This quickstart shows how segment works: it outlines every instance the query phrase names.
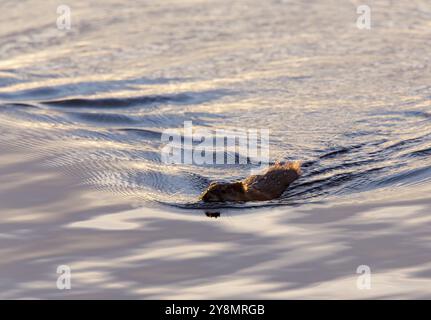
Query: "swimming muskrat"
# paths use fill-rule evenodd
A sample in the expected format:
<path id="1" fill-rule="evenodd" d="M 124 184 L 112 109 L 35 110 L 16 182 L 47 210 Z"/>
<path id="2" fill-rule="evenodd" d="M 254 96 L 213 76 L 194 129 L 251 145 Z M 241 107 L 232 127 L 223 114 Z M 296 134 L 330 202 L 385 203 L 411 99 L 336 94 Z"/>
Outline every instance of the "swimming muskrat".
<path id="1" fill-rule="evenodd" d="M 221 183 L 213 182 L 203 193 L 200 198 L 205 202 L 228 202 L 264 201 L 279 198 L 289 185 L 299 177 L 301 173 L 301 166 L 300 162 L 289 162 L 283 163 L 277 162 L 277 163 L 268 168 L 265 173 L 258 175 L 253 175 L 243 180 L 230 183 Z"/>

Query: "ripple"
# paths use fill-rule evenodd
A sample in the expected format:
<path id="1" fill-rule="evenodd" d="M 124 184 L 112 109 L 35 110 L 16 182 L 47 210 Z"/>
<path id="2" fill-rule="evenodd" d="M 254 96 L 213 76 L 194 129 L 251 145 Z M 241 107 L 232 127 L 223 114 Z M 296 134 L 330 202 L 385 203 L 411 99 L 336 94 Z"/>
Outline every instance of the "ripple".
<path id="1" fill-rule="evenodd" d="M 139 119 L 134 118 L 134 117 L 121 114 L 103 113 L 87 113 L 71 112 L 69 114 L 72 119 L 82 122 L 82 121 L 97 125 L 103 126 L 107 126 L 115 124 L 116 125 L 132 125 L 140 123 Z"/>
<path id="2" fill-rule="evenodd" d="M 155 131 L 146 129 L 128 128 L 125 128 L 123 129 L 117 129 L 117 131 L 126 133 L 132 135 L 134 135 L 140 138 L 149 139 L 160 140 L 162 136 L 162 133 L 160 132 Z"/>
<path id="3" fill-rule="evenodd" d="M 43 101 L 39 102 L 44 105 L 61 108 L 79 108 L 112 109 L 119 109 L 135 107 L 144 107 L 165 104 L 199 104 L 220 98 L 230 93 L 226 90 L 220 90 L 212 90 L 196 92 L 186 92 L 166 94 L 145 95 L 141 96 L 110 98 L 72 98 L 53 100 Z"/>
<path id="4" fill-rule="evenodd" d="M 58 107 L 77 108 L 101 108 L 105 109 L 110 108 L 121 108 L 138 106 L 142 106 L 154 104 L 173 103 L 185 103 L 192 100 L 192 97 L 186 94 L 174 94 L 172 95 L 162 95 L 144 96 L 129 98 L 111 98 L 89 99 L 81 99 L 77 98 L 73 99 L 66 99 L 47 101 L 42 102 L 42 104 Z"/>

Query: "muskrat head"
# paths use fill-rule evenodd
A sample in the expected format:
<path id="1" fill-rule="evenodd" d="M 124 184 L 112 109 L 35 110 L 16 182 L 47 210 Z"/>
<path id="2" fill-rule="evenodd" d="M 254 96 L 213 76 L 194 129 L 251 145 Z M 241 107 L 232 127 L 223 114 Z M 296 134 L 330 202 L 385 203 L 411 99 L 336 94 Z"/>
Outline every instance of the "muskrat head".
<path id="1" fill-rule="evenodd" d="M 242 201 L 244 197 L 244 190 L 243 186 L 241 182 L 235 182 L 233 183 L 211 183 L 207 190 L 201 195 L 201 199 L 205 202 L 216 202 L 237 201 Z"/>

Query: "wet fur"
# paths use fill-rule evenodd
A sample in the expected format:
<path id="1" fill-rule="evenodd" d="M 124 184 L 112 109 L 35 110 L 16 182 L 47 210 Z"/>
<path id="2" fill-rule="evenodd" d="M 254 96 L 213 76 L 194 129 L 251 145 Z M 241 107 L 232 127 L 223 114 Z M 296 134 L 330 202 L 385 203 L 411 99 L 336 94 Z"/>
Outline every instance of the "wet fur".
<path id="1" fill-rule="evenodd" d="M 299 178 L 301 171 L 299 162 L 288 162 L 286 163 L 277 163 L 269 168 L 265 173 L 257 175 L 253 175 L 243 180 L 230 183 L 221 183 L 213 182 L 203 193 L 200 198 L 205 202 L 236 202 L 259 201 L 265 201 L 279 198 L 292 182 Z"/>

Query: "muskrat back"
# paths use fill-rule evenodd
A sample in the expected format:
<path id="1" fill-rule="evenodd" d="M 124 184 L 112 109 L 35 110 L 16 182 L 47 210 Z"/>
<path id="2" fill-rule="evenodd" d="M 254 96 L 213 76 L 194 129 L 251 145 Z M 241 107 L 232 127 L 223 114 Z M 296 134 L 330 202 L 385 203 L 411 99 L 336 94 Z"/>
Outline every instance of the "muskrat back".
<path id="1" fill-rule="evenodd" d="M 235 202 L 254 201 L 260 201 L 271 200 L 280 197 L 290 184 L 300 177 L 301 171 L 299 162 L 288 162 L 286 163 L 277 163 L 269 168 L 265 173 L 257 175 L 253 175 L 243 180 L 230 183 L 212 183 L 201 196 L 201 199 L 206 202 L 222 202 L 231 201 Z"/>

